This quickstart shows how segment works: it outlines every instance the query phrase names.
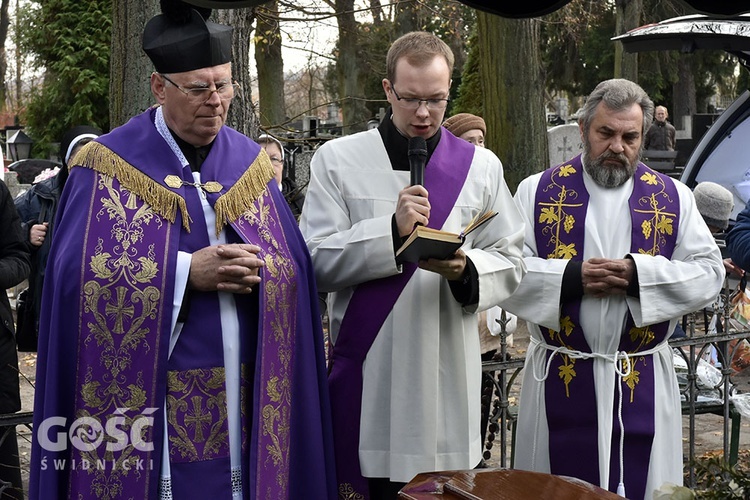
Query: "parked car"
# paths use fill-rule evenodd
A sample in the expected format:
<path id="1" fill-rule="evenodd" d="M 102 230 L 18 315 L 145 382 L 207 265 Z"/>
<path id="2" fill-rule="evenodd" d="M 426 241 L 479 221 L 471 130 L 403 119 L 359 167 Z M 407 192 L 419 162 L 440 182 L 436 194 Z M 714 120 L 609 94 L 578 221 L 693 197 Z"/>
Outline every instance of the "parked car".
<path id="1" fill-rule="evenodd" d="M 16 172 L 19 184 L 32 184 L 37 176 L 45 170 L 59 167 L 62 165 L 51 160 L 41 159 L 24 159 L 15 161 L 7 166 L 8 170 Z"/>

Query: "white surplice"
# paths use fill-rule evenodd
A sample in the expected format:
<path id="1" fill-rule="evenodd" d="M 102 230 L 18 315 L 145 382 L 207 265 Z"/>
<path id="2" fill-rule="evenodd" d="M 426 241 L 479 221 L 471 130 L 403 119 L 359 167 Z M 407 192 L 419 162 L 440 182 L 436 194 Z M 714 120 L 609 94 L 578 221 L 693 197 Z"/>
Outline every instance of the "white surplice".
<path id="1" fill-rule="evenodd" d="M 459 233 L 477 213 L 494 209 L 499 215 L 469 236 L 463 248 L 479 274 L 479 304 L 463 309 L 451 293 L 447 280 L 434 273 L 418 269 L 407 285 L 383 325 L 365 360 L 359 456 L 364 477 L 389 477 L 392 481 L 409 482 L 418 472 L 476 467 L 481 458 L 480 419 L 480 392 L 481 364 L 475 311 L 487 309 L 512 294 L 522 275 L 522 242 L 524 227 L 503 178 L 501 162 L 488 150 L 477 148 L 465 184 L 442 229 Z M 326 142 L 316 153 L 311 164 L 311 176 L 300 226 L 311 253 L 320 292 L 329 292 L 330 329 L 334 342 L 351 295 L 358 284 L 400 273 L 394 255 L 391 223 L 400 190 L 409 185 L 409 172 L 393 170 L 378 129 Z"/>
<path id="2" fill-rule="evenodd" d="M 628 203 L 633 187 L 633 179 L 616 189 L 606 189 L 599 186 L 584 172 L 584 181 L 590 196 L 585 225 L 584 260 L 594 257 L 623 258 L 630 253 L 637 269 L 640 298 L 617 296 L 603 298 L 583 297 L 580 310 L 581 325 L 592 352 L 613 354 L 617 349 L 628 309 L 638 327 L 670 320 L 669 332 L 683 315 L 709 305 L 716 299 L 725 277 L 722 257 L 714 239 L 696 208 L 692 192 L 683 184 L 676 181 L 680 204 L 679 226 L 675 248 L 671 260 L 661 256 L 631 254 L 631 215 Z M 518 186 L 515 200 L 527 225 L 524 252 L 527 270 L 518 291 L 501 306 L 527 320 L 532 341 L 526 356 L 516 440 L 515 461 L 516 468 L 550 473 L 547 426 L 543 382 L 548 351 L 536 343 L 543 341 L 539 325 L 559 331 L 561 286 L 567 260 L 538 258 L 534 234 L 534 203 L 541 172 L 528 178 Z M 669 345 L 664 341 L 653 356 L 655 375 L 655 431 L 646 490 L 652 492 L 666 481 L 682 485 L 681 411 L 678 388 Z M 608 488 L 610 453 L 616 456 L 619 452 L 618 443 L 612 443 L 612 425 L 616 377 L 612 362 L 595 358 L 594 371 L 597 397 L 600 486 Z"/>

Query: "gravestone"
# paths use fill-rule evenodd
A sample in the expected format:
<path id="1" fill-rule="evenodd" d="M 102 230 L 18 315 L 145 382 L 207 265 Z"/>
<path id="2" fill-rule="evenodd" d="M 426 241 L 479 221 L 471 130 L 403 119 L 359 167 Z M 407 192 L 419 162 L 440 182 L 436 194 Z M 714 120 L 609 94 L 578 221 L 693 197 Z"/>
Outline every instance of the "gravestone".
<path id="1" fill-rule="evenodd" d="M 565 124 L 550 128 L 547 132 L 548 137 L 549 165 L 551 167 L 558 165 L 578 155 L 582 150 L 580 132 L 578 124 Z"/>
<path id="2" fill-rule="evenodd" d="M 9 171 L 4 173 L 4 180 L 11 194 L 14 199 L 19 195 L 28 190 L 32 186 L 29 184 L 23 184 L 19 183 L 16 172 L 12 171 Z"/>
<path id="3" fill-rule="evenodd" d="M 293 158 L 294 160 L 294 177 L 290 175 L 298 186 L 307 186 L 310 179 L 310 163 L 315 151 L 311 150 L 305 150 L 296 153 Z"/>

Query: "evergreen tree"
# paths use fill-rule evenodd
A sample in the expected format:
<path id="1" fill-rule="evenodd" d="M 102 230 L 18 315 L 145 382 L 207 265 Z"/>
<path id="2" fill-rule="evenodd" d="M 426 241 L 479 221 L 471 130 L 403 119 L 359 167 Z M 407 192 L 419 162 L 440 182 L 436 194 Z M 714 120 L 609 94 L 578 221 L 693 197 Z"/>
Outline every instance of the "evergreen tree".
<path id="1" fill-rule="evenodd" d="M 477 30 L 475 26 L 468 41 L 468 53 L 466 62 L 463 69 L 460 85 L 458 86 L 456 99 L 453 102 L 451 108 L 451 115 L 463 112 L 474 114 L 478 116 L 484 115 L 479 61 L 479 51 Z"/>
<path id="2" fill-rule="evenodd" d="M 92 125 L 107 131 L 109 127 L 109 70 L 111 26 L 112 22 L 111 1 L 103 0 L 47 0 L 40 3 L 31 3 L 22 12 L 21 25 L 28 27 L 18 34 L 18 45 L 26 54 L 35 53 L 35 66 L 45 70 L 42 86 L 32 89 L 23 118 L 31 135 L 41 147 L 46 143 L 57 142 L 66 130 L 77 125 Z"/>

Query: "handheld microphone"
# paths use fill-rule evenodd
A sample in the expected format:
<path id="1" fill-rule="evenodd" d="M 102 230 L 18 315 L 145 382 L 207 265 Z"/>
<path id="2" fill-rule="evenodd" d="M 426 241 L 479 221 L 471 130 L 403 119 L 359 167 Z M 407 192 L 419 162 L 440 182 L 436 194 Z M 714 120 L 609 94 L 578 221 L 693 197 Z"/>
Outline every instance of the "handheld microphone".
<path id="1" fill-rule="evenodd" d="M 424 185 L 424 170 L 428 153 L 425 139 L 420 136 L 416 136 L 409 139 L 408 152 L 408 156 L 410 167 L 411 181 L 411 185 Z"/>

